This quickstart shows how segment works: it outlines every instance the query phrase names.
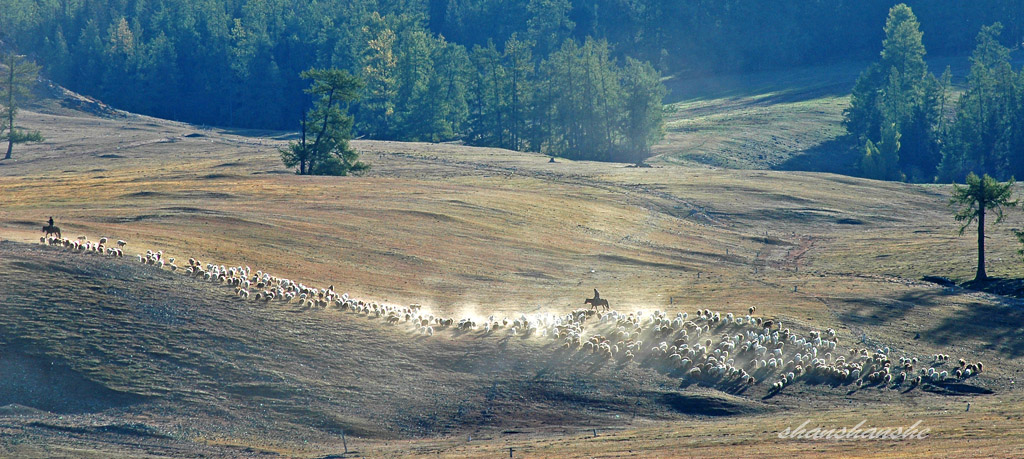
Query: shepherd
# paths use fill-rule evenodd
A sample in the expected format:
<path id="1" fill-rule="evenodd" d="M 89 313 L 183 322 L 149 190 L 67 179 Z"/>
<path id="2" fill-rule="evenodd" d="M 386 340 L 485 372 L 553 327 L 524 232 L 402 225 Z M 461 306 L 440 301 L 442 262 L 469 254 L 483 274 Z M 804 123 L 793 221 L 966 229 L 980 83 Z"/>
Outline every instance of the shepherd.
<path id="1" fill-rule="evenodd" d="M 609 310 L 610 308 L 608 301 L 605 299 L 600 298 L 600 294 L 596 288 L 594 290 L 594 298 L 589 299 L 585 299 L 584 304 L 590 304 L 592 310 L 600 306 L 603 306 L 605 310 Z"/>
<path id="2" fill-rule="evenodd" d="M 54 221 L 52 215 L 48 220 L 48 225 L 42 228 L 42 232 L 48 237 L 51 235 L 55 235 L 58 239 L 61 238 L 61 233 L 59 228 L 54 225 Z"/>

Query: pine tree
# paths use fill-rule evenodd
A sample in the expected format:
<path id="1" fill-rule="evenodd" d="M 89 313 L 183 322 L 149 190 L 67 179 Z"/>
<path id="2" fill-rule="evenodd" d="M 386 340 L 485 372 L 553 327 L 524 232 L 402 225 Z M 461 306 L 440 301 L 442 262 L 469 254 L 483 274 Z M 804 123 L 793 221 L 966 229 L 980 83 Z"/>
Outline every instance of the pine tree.
<path id="1" fill-rule="evenodd" d="M 962 223 L 958 233 L 962 236 L 970 225 L 976 221 L 978 225 L 978 262 L 975 282 L 987 280 L 987 276 L 985 268 L 985 235 L 986 213 L 991 210 L 996 214 L 995 224 L 1001 222 L 1004 216 L 1003 208 L 1017 206 L 1018 200 L 1012 200 L 1014 181 L 1012 177 L 1008 182 L 1001 184 L 987 174 L 980 178 L 972 172 L 966 178 L 966 186 L 961 186 L 954 184 L 954 191 L 950 202 L 950 206 L 960 206 L 954 216 L 955 220 Z"/>
<path id="2" fill-rule="evenodd" d="M 11 159 L 14 143 L 37 142 L 44 140 L 38 131 L 26 131 L 17 129 L 15 125 L 15 118 L 18 110 L 29 96 L 39 71 L 39 66 L 32 62 L 25 60 L 25 56 L 9 53 L 0 57 L 0 71 L 2 75 L 0 79 L 0 115 L 2 119 L 0 126 L 0 140 L 6 140 L 8 144 L 4 160 Z"/>
<path id="3" fill-rule="evenodd" d="M 312 82 L 305 92 L 314 98 L 314 105 L 307 113 L 302 124 L 302 137 L 300 142 L 292 142 L 285 148 L 281 150 L 282 160 L 287 167 L 299 166 L 298 174 L 329 175 L 346 175 L 351 172 L 359 172 L 369 167 L 358 161 L 358 154 L 348 146 L 354 119 L 346 113 L 348 104 L 356 100 L 362 87 L 362 82 L 345 71 L 334 69 L 312 69 L 302 72 L 301 77 Z"/>
<path id="4" fill-rule="evenodd" d="M 432 141 L 435 130 L 435 120 L 439 115 L 436 94 L 431 92 L 431 82 L 434 71 L 433 55 L 436 44 L 433 37 L 421 30 L 414 30 L 403 33 L 396 45 L 396 68 L 395 113 L 392 137 L 418 141 Z"/>
<path id="5" fill-rule="evenodd" d="M 546 77 L 549 98 L 546 102 L 549 107 L 549 134 L 546 141 L 550 154 L 558 156 L 583 157 L 580 151 L 583 142 L 584 132 L 582 121 L 586 115 L 585 97 L 582 80 L 584 76 L 579 46 L 574 40 L 570 39 L 564 42 L 559 50 L 553 53 L 542 63 L 543 73 Z"/>
<path id="6" fill-rule="evenodd" d="M 983 27 L 977 38 L 977 46 L 971 58 L 972 65 L 967 84 L 967 89 L 958 102 L 957 117 L 950 129 L 943 153 L 942 174 L 944 179 L 957 180 L 969 172 L 989 173 L 1000 179 L 1007 179 L 1012 173 L 1009 167 L 1014 155 L 1020 155 L 1019 151 L 1012 150 L 1014 134 L 1012 130 L 1018 98 L 1019 76 L 1013 72 L 1009 62 L 1009 50 L 998 42 L 1001 26 L 998 22 L 991 26 Z"/>
<path id="7" fill-rule="evenodd" d="M 509 147 L 515 150 L 521 150 L 525 147 L 523 138 L 527 130 L 526 123 L 526 114 L 531 103 L 532 83 L 535 71 L 532 56 L 533 41 L 520 41 L 515 33 L 505 44 L 503 56 L 505 63 L 508 93 L 509 113 Z"/>
<path id="8" fill-rule="evenodd" d="M 902 152 L 899 162 L 892 164 L 894 171 L 885 173 L 875 172 L 872 176 L 901 177 L 908 171 L 913 178 L 930 181 L 939 160 L 938 137 L 936 127 L 939 115 L 940 84 L 928 70 L 924 58 L 925 54 L 919 22 L 907 4 L 899 4 L 891 8 L 884 28 L 885 36 L 880 62 L 872 64 L 859 77 L 852 91 L 851 105 L 844 113 L 844 123 L 849 133 L 866 145 L 869 140 L 879 147 L 883 142 L 884 131 L 892 126 L 902 139 Z"/>
<path id="9" fill-rule="evenodd" d="M 896 130 L 895 125 L 891 124 L 882 130 L 882 139 L 877 145 L 870 140 L 866 140 L 865 151 L 861 164 L 863 174 L 867 177 L 882 180 L 899 180 L 904 178 L 900 173 L 897 165 L 899 161 L 899 154 L 901 147 L 901 134 Z"/>
<path id="10" fill-rule="evenodd" d="M 385 139 L 389 138 L 393 129 L 398 83 L 398 65 L 395 48 L 397 38 L 395 33 L 378 13 L 373 12 L 371 25 L 366 26 L 364 33 L 371 37 L 362 59 L 360 76 L 365 83 L 364 93 L 359 108 L 359 113 L 362 119 L 360 131 L 366 133 L 372 138 Z"/>
<path id="11" fill-rule="evenodd" d="M 652 145 L 664 137 L 663 100 L 668 91 L 661 82 L 660 74 L 649 63 L 627 58 L 626 65 L 622 70 L 622 89 L 624 93 L 624 105 L 625 113 L 623 131 L 626 140 L 625 153 L 629 161 L 640 165 L 650 154 Z"/>
<path id="12" fill-rule="evenodd" d="M 556 50 L 570 34 L 576 25 L 569 17 L 572 7 L 570 0 L 530 0 L 526 7 L 530 17 L 527 22 L 527 39 L 533 42 L 537 49 L 538 56 L 545 56 Z"/>
<path id="13" fill-rule="evenodd" d="M 881 112 L 878 108 L 883 80 L 882 67 L 880 63 L 873 63 L 859 75 L 851 92 L 850 108 L 844 109 L 844 124 L 848 132 L 863 142 L 874 138 L 872 133 L 879 132 L 882 125 Z"/>
<path id="14" fill-rule="evenodd" d="M 475 46 L 470 55 L 475 74 L 471 80 L 471 91 L 470 130 L 469 134 L 472 143 L 488 146 L 506 147 L 506 112 L 508 108 L 508 92 L 504 86 L 507 81 L 505 68 L 501 54 L 490 40 L 485 47 Z"/>
<path id="15" fill-rule="evenodd" d="M 430 141 L 446 141 L 458 138 L 464 129 L 468 116 L 467 93 L 467 75 L 471 66 L 465 47 L 446 42 L 442 36 L 436 40 L 432 53 L 434 71 L 431 76 L 427 93 L 426 107 L 430 115 Z"/>
<path id="16" fill-rule="evenodd" d="M 583 119 L 585 136 L 582 149 L 591 159 L 606 160 L 623 160 L 618 155 L 619 130 L 621 125 L 623 93 L 620 84 L 620 70 L 612 58 L 608 41 L 588 38 L 581 49 L 584 72 L 584 96 L 586 115 Z"/>

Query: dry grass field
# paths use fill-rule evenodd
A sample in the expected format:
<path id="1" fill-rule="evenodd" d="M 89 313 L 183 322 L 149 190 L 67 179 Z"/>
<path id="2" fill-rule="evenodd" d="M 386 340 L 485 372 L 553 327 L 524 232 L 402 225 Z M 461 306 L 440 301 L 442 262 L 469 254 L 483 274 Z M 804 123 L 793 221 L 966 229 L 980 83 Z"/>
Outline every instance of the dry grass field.
<path id="1" fill-rule="evenodd" d="M 0 455 L 26 457 L 91 456 L 249 456 L 326 457 L 343 452 L 342 430 L 354 457 L 505 457 L 512 447 L 514 457 L 870 456 L 1018 457 L 1024 454 L 1024 394 L 1016 383 L 1022 369 L 1024 313 L 1018 300 L 922 282 L 923 275 L 940 275 L 963 281 L 973 276 L 973 238 L 958 237 L 947 204 L 950 187 L 879 182 L 822 173 L 723 169 L 668 153 L 682 149 L 706 152 L 685 134 L 689 126 L 718 124 L 722 105 L 706 118 L 691 116 L 701 102 L 688 102 L 686 119 L 670 120 L 670 135 L 651 168 L 562 160 L 549 164 L 546 156 L 456 145 L 354 141 L 372 171 L 361 177 L 300 177 L 283 168 L 275 150 L 288 140 L 283 133 L 209 129 L 128 114 L 100 117 L 53 107 L 24 112 L 21 124 L 43 131 L 48 141 L 18 148 L 14 160 L 0 163 L 0 408 Z M 985 372 L 969 381 L 993 394 L 795 384 L 771 397 L 765 381 L 740 394 L 696 385 L 680 387 L 680 378 L 639 364 L 601 365 L 573 360 L 549 341 L 497 333 L 443 331 L 430 337 L 339 311 L 256 305 L 235 299 L 229 290 L 130 260 L 76 254 L 39 244 L 40 228 L 51 214 L 67 237 L 125 239 L 130 257 L 150 249 L 175 257 L 251 268 L 390 304 L 421 304 L 438 314 L 460 317 L 572 311 L 597 287 L 618 311 L 695 311 L 698 307 L 744 315 L 750 306 L 799 333 L 835 327 L 842 346 L 890 347 L 895 354 L 925 358 L 938 352 L 985 363 Z M 779 432 L 808 420 L 819 426 L 908 426 L 919 420 L 932 431 L 928 439 L 911 441 L 814 441 L 777 438 Z M 1024 225 L 1020 213 L 990 231 L 990 276 L 1019 277 L 1022 267 L 1010 229 Z M 779 110 L 801 110 L 800 102 L 768 102 L 767 92 L 733 113 L 737 120 L 780 103 Z M 817 134 L 795 126 L 801 143 L 821 142 Z"/>

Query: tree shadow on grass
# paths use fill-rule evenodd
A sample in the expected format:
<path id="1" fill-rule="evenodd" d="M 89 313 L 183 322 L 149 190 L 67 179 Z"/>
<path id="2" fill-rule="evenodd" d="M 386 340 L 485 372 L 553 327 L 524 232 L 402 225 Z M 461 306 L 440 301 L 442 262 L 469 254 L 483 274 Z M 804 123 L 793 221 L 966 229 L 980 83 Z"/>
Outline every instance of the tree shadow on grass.
<path id="1" fill-rule="evenodd" d="M 906 316 L 916 305 L 902 300 L 893 300 L 877 298 L 851 298 L 840 300 L 846 305 L 841 315 L 842 322 L 863 325 L 878 326 L 883 325 Z"/>
<path id="2" fill-rule="evenodd" d="M 961 286 L 968 289 L 984 292 L 996 295 L 1005 296 L 1019 299 L 1024 298 L 1024 279 L 991 277 L 982 281 L 969 281 L 962 284 Z"/>
<path id="3" fill-rule="evenodd" d="M 945 302 L 941 299 L 952 294 L 948 290 L 938 289 L 927 289 L 927 290 L 907 292 L 894 298 L 847 298 L 830 300 L 830 303 L 843 303 L 845 310 L 840 313 L 844 322 L 875 326 L 888 324 L 895 320 L 903 318 L 915 309 L 941 307 Z"/>
<path id="4" fill-rule="evenodd" d="M 962 340 L 978 340 L 986 343 L 985 348 L 1016 358 L 1024 355 L 1024 309 L 996 304 L 974 303 L 955 316 L 948 318 L 932 330 L 922 334 L 923 338 L 940 345 L 950 345 Z"/>
<path id="5" fill-rule="evenodd" d="M 773 167 L 774 170 L 793 171 L 822 172 L 856 176 L 859 172 L 860 151 L 854 145 L 853 139 L 848 136 L 842 136 L 828 140 L 806 150 Z"/>

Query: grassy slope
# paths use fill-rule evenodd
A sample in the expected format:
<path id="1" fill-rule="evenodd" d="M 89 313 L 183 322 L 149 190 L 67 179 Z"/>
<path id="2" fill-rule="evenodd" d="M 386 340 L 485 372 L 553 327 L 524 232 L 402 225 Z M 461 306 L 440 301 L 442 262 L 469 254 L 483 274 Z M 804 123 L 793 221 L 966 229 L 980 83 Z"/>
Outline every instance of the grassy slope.
<path id="1" fill-rule="evenodd" d="M 667 103 L 665 140 L 655 147 L 652 162 L 747 169 L 792 170 L 856 174 L 859 150 L 850 150 L 842 137 L 847 133 L 842 126 L 843 110 L 849 106 L 850 89 L 869 62 L 852 62 L 730 76 L 694 77 L 675 77 L 667 80 L 671 95 Z M 938 76 L 949 66 L 953 76 L 954 96 L 964 86 L 970 62 L 966 57 L 930 57 L 928 61 L 933 73 Z M 1013 56 L 1015 66 L 1020 66 L 1024 57 L 1018 53 Z"/>
<path id="2" fill-rule="evenodd" d="M 862 64 L 845 64 L 809 68 L 793 71 L 760 73 L 735 77 L 675 78 L 667 81 L 672 94 L 666 115 L 666 139 L 653 149 L 658 156 L 653 162 L 749 169 L 772 169 L 821 170 L 835 172 L 848 172 L 848 157 L 838 164 L 820 161 L 820 156 L 846 153 L 835 140 L 846 132 L 841 125 L 843 109 L 848 105 L 849 92 Z"/>
<path id="3" fill-rule="evenodd" d="M 409 443 L 362 440 L 360 448 L 372 454 L 421 454 L 490 455 L 508 443 L 548 455 L 582 455 L 633 450 L 676 455 L 679 443 L 710 455 L 768 441 L 794 418 L 846 421 L 924 418 L 945 432 L 935 451 L 969 448 L 968 434 L 998 453 L 1000 435 L 1019 435 L 1019 422 L 997 405 L 1022 406 L 1013 382 L 1024 350 L 1016 309 L 999 298 L 940 289 L 914 280 L 928 273 L 964 279 L 972 274 L 971 238 L 955 238 L 944 187 L 882 183 L 822 174 L 692 168 L 666 164 L 646 170 L 598 163 L 546 163 L 543 157 L 497 150 L 407 143 L 354 142 L 374 168 L 369 176 L 343 179 L 295 176 L 280 168 L 272 133 L 207 131 L 142 117 L 111 119 L 25 112 L 25 124 L 46 131 L 48 142 L 16 151 L 18 160 L 0 165 L 0 231 L 5 239 L 31 243 L 45 217 L 53 214 L 67 235 L 108 235 L 129 240 L 131 252 L 162 249 L 171 256 L 250 265 L 317 285 L 333 284 L 360 296 L 400 303 L 418 302 L 450 315 L 569 310 L 595 286 L 619 309 L 710 307 L 738 314 L 751 305 L 797 329 L 836 327 L 844 344 L 889 345 L 915 356 L 943 352 L 983 360 L 990 369 L 978 381 L 999 393 L 988 398 L 862 391 L 845 401 L 845 391 L 796 386 L 768 402 L 786 415 L 758 415 L 719 421 L 650 422 L 645 416 L 674 416 L 652 400 L 638 421 L 616 421 L 611 412 L 628 412 L 621 395 L 639 387 L 662 390 L 671 380 L 638 369 L 579 376 L 580 367 L 538 384 L 516 383 L 518 377 L 557 364 L 536 355 L 535 343 L 487 338 L 468 341 L 442 336 L 428 340 L 328 313 L 250 308 L 229 300 L 223 292 L 131 265 L 74 259 L 40 248 L 3 245 L 4 351 L 29 376 L 41 354 L 66 366 L 67 377 L 82 377 L 123 394 L 122 403 L 87 410 L 75 422 L 117 426 L 122 415 L 173 436 L 128 435 L 128 442 L 152 442 L 152 454 L 238 454 L 229 445 L 312 455 L 335 448 L 340 427 L 372 439 L 396 428 L 400 435 L 453 432 L 489 425 L 476 436 L 491 440 L 466 446 L 446 437 Z M 39 444 L 119 453 L 125 439 L 111 429 L 67 431 L 70 441 L 55 440 L 51 417 L 35 413 L 31 423 L 8 421 L 8 453 L 46 455 Z M 991 274 L 1009 276 L 1018 272 L 1012 237 L 997 229 L 990 240 Z M 538 397 L 574 378 L 602 387 L 591 401 L 566 408 L 566 397 Z M 627 430 L 587 442 L 570 432 L 588 422 Z M 492 362 L 499 353 L 507 368 L 464 371 L 457 364 Z M 813 444 L 781 442 L 779 452 L 813 454 Z M 491 402 L 499 408 L 493 419 L 451 413 L 479 411 Z M 310 424 L 312 446 L 285 441 Z M 456 402 L 444 395 L 452 384 L 466 389 L 469 398 Z M 480 400 L 497 383 L 504 385 L 499 403 Z M 129 279 L 144 279 L 154 289 L 130 289 Z M 992 422 L 984 432 L 963 429 L 980 421 Z M 552 437 L 551 425 L 565 425 L 570 433 Z M 602 413 L 570 412 L 580 407 L 612 410 Z M 976 404 L 969 415 L 958 415 L 967 400 Z M 889 443 L 859 451 L 886 453 Z M 1003 228 L 1021 225 L 1013 215 Z M 523 434 L 499 434 L 510 426 Z"/>
<path id="4" fill-rule="evenodd" d="M 412 333 L 404 327 L 389 327 L 354 313 L 303 310 L 299 305 L 269 307 L 235 300 L 228 290 L 131 262 L 84 255 L 74 256 L 51 248 L 3 242 L 0 283 L 5 312 L 0 319 L 4 355 L 18 358 L 6 363 L 6 377 L 24 381 L 2 394 L 3 404 L 15 403 L 72 415 L 106 410 L 102 420 L 145 413 L 145 424 L 155 432 L 175 438 L 236 437 L 265 442 L 282 439 L 327 441 L 344 430 L 357 437 L 388 438 L 443 434 L 473 426 L 496 428 L 509 426 L 607 424 L 610 417 L 626 414 L 637 397 L 652 404 L 650 416 L 672 418 L 670 410 L 658 406 L 661 394 L 677 385 L 674 380 L 632 367 L 622 368 L 566 365 L 554 342 L 543 346 L 528 340 L 510 340 L 502 334 L 439 334 L 435 339 Z M 95 387 L 63 397 L 51 397 L 66 390 L 31 387 L 43 379 L 83 378 Z M 52 368 L 43 372 L 58 373 L 37 377 L 39 363 Z"/>

